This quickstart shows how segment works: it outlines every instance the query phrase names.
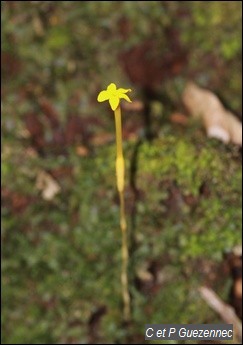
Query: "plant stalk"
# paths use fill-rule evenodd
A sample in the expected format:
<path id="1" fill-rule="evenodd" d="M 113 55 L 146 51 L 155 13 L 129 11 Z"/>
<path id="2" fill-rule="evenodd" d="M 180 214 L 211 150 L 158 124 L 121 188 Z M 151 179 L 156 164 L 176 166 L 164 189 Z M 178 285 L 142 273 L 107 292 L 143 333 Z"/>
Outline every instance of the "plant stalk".
<path id="1" fill-rule="evenodd" d="M 116 139 L 117 156 L 116 159 L 116 168 L 117 188 L 119 193 L 120 205 L 120 226 L 122 234 L 122 263 L 121 276 L 122 292 L 124 307 L 124 317 L 125 321 L 129 321 L 130 317 L 131 310 L 130 303 L 130 298 L 128 286 L 128 264 L 129 258 L 127 238 L 127 227 L 125 215 L 125 202 L 124 197 L 125 175 L 125 167 L 123 154 L 122 141 L 121 109 L 119 105 L 118 108 L 114 111 L 115 115 Z"/>

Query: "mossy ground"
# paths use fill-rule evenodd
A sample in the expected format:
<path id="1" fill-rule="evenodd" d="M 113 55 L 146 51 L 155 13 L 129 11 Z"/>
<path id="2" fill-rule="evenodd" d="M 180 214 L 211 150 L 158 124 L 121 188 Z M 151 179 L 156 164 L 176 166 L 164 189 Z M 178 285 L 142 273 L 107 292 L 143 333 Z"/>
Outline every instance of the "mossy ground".
<path id="1" fill-rule="evenodd" d="M 88 343 L 91 331 L 89 325 L 91 314 L 103 306 L 106 311 L 97 324 L 96 342 L 120 343 L 129 337 L 131 342 L 142 339 L 144 323 L 195 323 L 220 321 L 200 297 L 197 288 L 202 284 L 209 284 L 222 298 L 227 298 L 230 280 L 221 273 L 223 251 L 241 242 L 241 163 L 238 151 L 235 147 L 228 147 L 216 141 L 207 140 L 198 128 L 191 136 L 175 131 L 166 131 L 151 143 L 143 142 L 138 150 L 136 182 L 139 193 L 136 205 L 136 222 L 133 222 L 134 213 L 131 206 L 132 192 L 128 185 L 126 195 L 128 220 L 130 232 L 135 232 L 136 248 L 131 254 L 132 265 L 130 269 L 133 310 L 132 326 L 127 329 L 122 326 L 122 314 L 120 276 L 120 251 L 119 208 L 114 177 L 115 148 L 114 143 L 98 148 L 89 157 L 79 157 L 71 148 L 65 160 L 61 156 L 54 161 L 51 156 L 42 159 L 28 156 L 25 151 L 18 150 L 16 141 L 3 151 L 3 171 L 3 177 L 7 188 L 32 199 L 20 214 L 9 202 L 3 209 L 3 228 L 2 301 L 3 343 L 53 343 L 73 341 Z M 51 169 L 63 168 L 68 165 L 72 173 L 59 178 L 61 193 L 49 202 L 42 200 L 35 186 L 35 172 L 47 165 Z M 148 267 L 152 262 L 157 264 L 156 281 L 148 286 L 142 280 L 138 286 L 133 282 L 140 267 Z M 127 161 L 127 182 L 129 179 L 129 165 L 136 142 L 126 142 L 124 147 Z M 17 169 L 13 169 L 12 161 L 16 161 L 16 156 L 22 163 Z M 10 185 L 15 180 L 18 187 Z"/>

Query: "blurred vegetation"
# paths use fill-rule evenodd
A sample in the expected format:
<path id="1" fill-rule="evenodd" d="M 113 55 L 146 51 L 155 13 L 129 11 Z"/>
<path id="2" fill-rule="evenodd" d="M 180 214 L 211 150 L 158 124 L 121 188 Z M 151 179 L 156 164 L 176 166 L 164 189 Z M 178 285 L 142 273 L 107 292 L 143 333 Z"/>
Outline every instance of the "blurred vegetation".
<path id="1" fill-rule="evenodd" d="M 130 230 L 132 254 L 130 272 L 132 284 L 133 318 L 131 327 L 124 327 L 121 314 L 119 205 L 115 185 L 115 148 L 113 130 L 113 119 L 109 112 L 96 102 L 97 93 L 112 81 L 119 85 L 133 88 L 134 98 L 142 96 L 141 85 L 132 85 L 120 61 L 120 55 L 147 40 L 155 40 L 163 55 L 174 47 L 167 33 L 172 27 L 187 56 L 186 62 L 178 75 L 170 75 L 155 87 L 166 93 L 176 106 L 185 81 L 192 79 L 216 92 L 240 116 L 241 110 L 241 3 L 237 1 L 218 2 L 188 1 L 113 1 L 83 2 L 65 1 L 11 1 L 2 3 L 2 135 L 2 198 L 2 247 L 3 251 L 2 274 L 2 344 L 36 343 L 143 343 L 144 323 L 214 323 L 221 322 L 198 295 L 197 288 L 202 284 L 208 284 L 226 301 L 229 292 L 230 280 L 222 265 L 223 252 L 241 242 L 241 162 L 239 149 L 207 139 L 197 124 L 190 122 L 187 128 L 174 125 L 165 117 L 166 105 L 160 105 L 156 119 L 157 139 L 150 143 L 141 139 L 136 162 L 136 192 L 129 182 L 137 141 L 141 132 L 141 113 L 124 112 L 124 133 L 131 131 L 131 122 L 136 128 L 135 134 L 126 137 L 125 150 L 127 173 L 127 212 Z M 49 201 L 43 199 L 35 183 L 39 172 L 45 170 L 59 183 L 61 191 Z M 74 128 L 70 125 L 70 141 L 66 131 L 70 120 L 77 117 L 81 120 L 81 134 L 71 141 Z M 129 36 L 124 39 L 121 28 L 124 18 L 130 22 Z M 108 140 L 101 139 L 109 133 Z"/>
<path id="2" fill-rule="evenodd" d="M 223 99 L 236 111 L 241 112 L 241 103 L 239 95 L 241 88 L 241 3 L 237 1 L 220 2 L 216 1 L 205 2 L 172 1 L 139 1 L 135 4 L 129 1 L 89 2 L 58 1 L 58 5 L 51 1 L 16 2 L 12 1 L 3 5 L 2 26 L 2 51 L 9 63 L 4 65 L 6 76 L 12 71 L 11 77 L 15 79 L 15 83 L 11 83 L 11 87 L 21 86 L 30 91 L 37 97 L 44 94 L 54 99 L 63 117 L 72 106 L 71 101 L 78 94 L 79 100 L 75 110 L 92 112 L 97 109 L 95 96 L 99 87 L 115 80 L 123 82 L 124 74 L 117 59 L 120 53 L 133 47 L 147 39 L 156 39 L 159 49 L 157 54 L 166 54 L 169 46 L 172 50 L 177 48 L 169 43 L 172 38 L 165 33 L 172 28 L 176 31 L 176 40 L 181 41 L 184 48 L 189 54 L 187 64 L 179 77 L 172 81 L 174 87 L 178 87 L 184 78 L 192 78 L 222 95 Z M 129 35 L 124 38 L 122 34 L 122 21 L 124 17 L 130 22 Z M 11 57 L 16 69 L 22 69 L 19 78 L 14 78 L 15 72 L 11 65 Z M 169 87 L 161 83 L 161 87 Z"/>

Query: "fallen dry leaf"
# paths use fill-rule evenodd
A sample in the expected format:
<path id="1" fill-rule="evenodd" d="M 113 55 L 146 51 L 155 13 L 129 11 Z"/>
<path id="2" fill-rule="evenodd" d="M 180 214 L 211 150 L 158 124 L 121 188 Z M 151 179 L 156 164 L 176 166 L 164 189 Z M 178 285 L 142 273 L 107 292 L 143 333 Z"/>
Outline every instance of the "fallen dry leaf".
<path id="1" fill-rule="evenodd" d="M 179 124 L 184 126 L 188 124 L 188 117 L 185 115 L 181 113 L 177 112 L 173 113 L 172 112 L 170 119 L 172 123 L 174 123 Z"/>
<path id="2" fill-rule="evenodd" d="M 78 156 L 84 157 L 88 156 L 89 152 L 88 148 L 84 146 L 80 146 L 82 145 L 76 147 L 76 152 Z"/>
<path id="3" fill-rule="evenodd" d="M 41 190 L 43 199 L 46 200 L 52 200 L 55 196 L 56 194 L 60 192 L 61 189 L 58 183 L 54 180 L 52 176 L 44 171 L 39 171 L 37 175 L 36 186 L 37 189 Z"/>
<path id="4" fill-rule="evenodd" d="M 34 201 L 32 197 L 27 195 L 22 195 L 16 192 L 14 192 L 5 187 L 4 186 L 1 190 L 2 194 L 2 203 L 5 207 L 9 207 L 14 213 L 21 213 Z"/>
<path id="5" fill-rule="evenodd" d="M 223 321 L 229 324 L 233 324 L 234 328 L 234 339 L 235 343 L 241 343 L 242 341 L 242 326 L 241 321 L 237 316 L 234 310 L 231 306 L 227 304 L 211 289 L 205 286 L 202 286 L 198 289 L 201 296 L 210 307 L 217 313 L 218 313 Z"/>
<path id="6" fill-rule="evenodd" d="M 110 143 L 115 139 L 113 134 L 109 133 L 101 133 L 97 134 L 91 138 L 91 144 L 95 146 L 98 146 Z"/>
<path id="7" fill-rule="evenodd" d="M 242 146 L 242 124 L 236 117 L 233 113 L 224 108 L 217 96 L 210 91 L 202 88 L 191 82 L 186 85 L 183 95 L 183 101 L 186 107 L 190 113 L 193 117 L 201 118 L 205 127 L 208 136 L 216 138 L 226 143 L 231 142 L 238 145 Z"/>

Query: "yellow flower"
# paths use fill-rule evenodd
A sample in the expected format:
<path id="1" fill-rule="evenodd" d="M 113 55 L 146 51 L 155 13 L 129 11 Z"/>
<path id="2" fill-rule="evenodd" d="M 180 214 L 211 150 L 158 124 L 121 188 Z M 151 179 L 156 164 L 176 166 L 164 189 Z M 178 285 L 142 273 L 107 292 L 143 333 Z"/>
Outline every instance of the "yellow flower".
<path id="1" fill-rule="evenodd" d="M 109 100 L 110 105 L 113 111 L 116 110 L 119 105 L 120 99 L 124 99 L 129 102 L 132 102 L 126 94 L 126 93 L 131 91 L 131 89 L 125 89 L 121 88 L 117 89 L 117 86 L 113 83 L 111 83 L 107 88 L 107 90 L 101 91 L 98 96 L 97 100 L 99 101 L 97 102 L 101 102 Z"/>

